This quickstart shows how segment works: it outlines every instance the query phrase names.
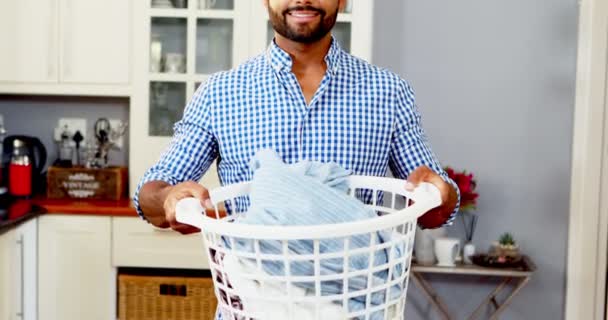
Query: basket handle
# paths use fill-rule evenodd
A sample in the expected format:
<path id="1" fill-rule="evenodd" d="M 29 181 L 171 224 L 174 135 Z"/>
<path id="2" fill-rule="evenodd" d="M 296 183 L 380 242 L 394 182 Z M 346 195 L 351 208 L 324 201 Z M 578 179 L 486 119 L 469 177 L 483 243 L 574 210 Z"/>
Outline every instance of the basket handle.
<path id="1" fill-rule="evenodd" d="M 176 207 L 176 218 L 177 222 L 193 226 L 198 228 L 202 230 L 202 221 L 205 210 L 200 201 L 200 200 L 192 197 L 188 197 L 178 201 Z"/>
<path id="2" fill-rule="evenodd" d="M 422 182 L 414 189 L 412 193 L 412 197 L 415 201 L 415 205 L 421 208 L 418 212 L 416 218 L 418 218 L 426 213 L 430 210 L 436 208 L 442 204 L 441 192 L 433 183 Z"/>

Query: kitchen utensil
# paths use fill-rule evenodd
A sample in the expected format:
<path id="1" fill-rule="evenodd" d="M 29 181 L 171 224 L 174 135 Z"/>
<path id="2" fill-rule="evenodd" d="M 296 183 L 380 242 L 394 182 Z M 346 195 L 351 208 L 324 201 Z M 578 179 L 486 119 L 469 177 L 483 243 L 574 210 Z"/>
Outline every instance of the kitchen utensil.
<path id="1" fill-rule="evenodd" d="M 84 139 L 84 138 L 80 131 L 78 129 L 72 138 L 72 139 L 75 143 L 76 153 L 76 165 L 80 165 L 80 144 Z"/>
<path id="2" fill-rule="evenodd" d="M 106 118 L 98 118 L 94 125 L 94 129 L 95 135 L 99 143 L 102 144 L 108 142 L 111 129 L 111 125 L 108 119 Z"/>
<path id="3" fill-rule="evenodd" d="M 97 140 L 97 145 L 98 147 L 96 155 L 97 162 L 97 166 L 104 167 L 108 164 L 108 151 L 111 146 L 110 142 L 111 124 L 107 118 L 99 118 L 95 123 L 94 128 L 95 136 Z"/>
<path id="4" fill-rule="evenodd" d="M 63 167 L 71 167 L 73 159 L 73 153 L 74 151 L 71 145 L 71 134 L 68 129 L 66 125 L 60 135 L 60 140 L 58 143 L 58 158 L 53 165 Z"/>

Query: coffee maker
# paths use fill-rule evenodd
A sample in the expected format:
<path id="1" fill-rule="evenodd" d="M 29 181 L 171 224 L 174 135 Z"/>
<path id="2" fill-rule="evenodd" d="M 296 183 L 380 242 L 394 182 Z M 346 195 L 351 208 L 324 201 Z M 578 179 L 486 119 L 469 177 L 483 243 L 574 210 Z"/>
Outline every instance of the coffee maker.
<path id="1" fill-rule="evenodd" d="M 11 135 L 4 138 L 2 151 L 2 177 L 4 177 L 4 185 L 8 179 L 8 165 L 10 162 L 13 149 L 14 141 L 19 140 L 23 141 L 28 154 L 32 162 L 32 189 L 34 194 L 44 191 L 46 179 L 44 170 L 47 158 L 47 151 L 43 144 L 38 138 L 29 136 L 19 135 Z"/>

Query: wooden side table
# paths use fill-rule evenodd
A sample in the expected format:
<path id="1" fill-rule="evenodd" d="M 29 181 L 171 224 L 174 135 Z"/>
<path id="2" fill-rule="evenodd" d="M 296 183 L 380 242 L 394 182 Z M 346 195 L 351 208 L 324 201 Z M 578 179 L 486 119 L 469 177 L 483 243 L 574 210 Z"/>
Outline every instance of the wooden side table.
<path id="1" fill-rule="evenodd" d="M 473 320 L 478 318 L 484 306 L 490 304 L 496 308 L 489 319 L 497 319 L 498 315 L 510 304 L 514 296 L 527 284 L 536 268 L 536 267 L 529 257 L 523 255 L 523 260 L 522 267 L 517 269 L 503 268 L 491 268 L 474 265 L 467 265 L 459 264 L 454 267 L 449 267 L 427 266 L 418 265 L 413 261 L 411 267 L 411 277 L 415 284 L 420 288 L 424 295 L 439 313 L 443 319 L 448 320 L 452 319 L 447 307 L 430 284 L 424 277 L 424 274 L 465 275 L 484 277 L 498 277 L 503 279 L 494 290 L 489 294 L 470 315 L 467 319 Z M 497 302 L 497 295 L 513 281 L 515 285 L 503 302 Z"/>

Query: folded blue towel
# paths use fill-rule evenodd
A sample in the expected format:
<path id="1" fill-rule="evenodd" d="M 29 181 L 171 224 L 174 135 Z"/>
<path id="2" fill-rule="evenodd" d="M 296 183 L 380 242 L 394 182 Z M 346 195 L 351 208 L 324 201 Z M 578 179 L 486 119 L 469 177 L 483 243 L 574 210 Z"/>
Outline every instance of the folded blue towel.
<path id="1" fill-rule="evenodd" d="M 255 155 L 250 164 L 254 174 L 249 195 L 250 205 L 246 214 L 236 219 L 235 223 L 262 225 L 308 225 L 331 224 L 374 218 L 378 216 L 375 211 L 366 207 L 363 203 L 347 194 L 348 187 L 346 178 L 352 173 L 335 164 L 304 161 L 290 165 L 285 164 L 273 150 L 261 150 Z M 344 262 L 342 258 L 334 258 L 320 260 L 320 275 L 338 274 L 343 272 Z M 290 264 L 290 274 L 296 276 L 314 276 L 314 263 L 310 261 L 295 261 Z M 288 248 L 290 254 L 312 254 L 314 249 L 313 241 L 308 240 L 289 241 Z M 343 252 L 344 240 L 324 239 L 319 242 L 319 253 Z M 350 257 L 348 263 L 349 271 L 361 270 L 369 268 L 369 254 L 358 254 Z M 282 261 L 263 261 L 262 266 L 265 272 L 272 275 L 284 275 L 286 270 Z M 342 281 L 324 281 L 321 286 L 322 295 L 341 294 L 344 288 Z M 283 249 L 281 242 L 265 240 L 259 242 L 261 253 L 280 254 Z M 349 250 L 368 247 L 370 243 L 370 234 L 351 236 L 349 242 Z M 367 276 L 349 277 L 348 284 L 349 292 L 367 289 Z M 385 264 L 391 252 L 391 247 L 374 252 L 373 266 Z M 236 251 L 254 252 L 253 242 L 245 239 L 235 241 Z M 365 309 L 365 296 L 353 298 L 349 302 L 350 312 Z M 372 286 L 386 283 L 389 270 L 373 273 Z M 375 233 L 374 243 L 383 243 L 390 239 L 390 234 L 384 231 Z M 385 302 L 385 294 L 376 293 L 371 296 L 371 306 Z M 394 286 L 390 291 L 391 300 L 401 294 L 401 286 Z M 399 246 L 392 249 L 392 253 L 396 258 L 401 256 L 405 249 Z M 315 283 L 295 283 L 297 285 L 314 291 Z M 403 269 L 399 266 L 393 269 L 394 278 L 400 276 Z"/>

